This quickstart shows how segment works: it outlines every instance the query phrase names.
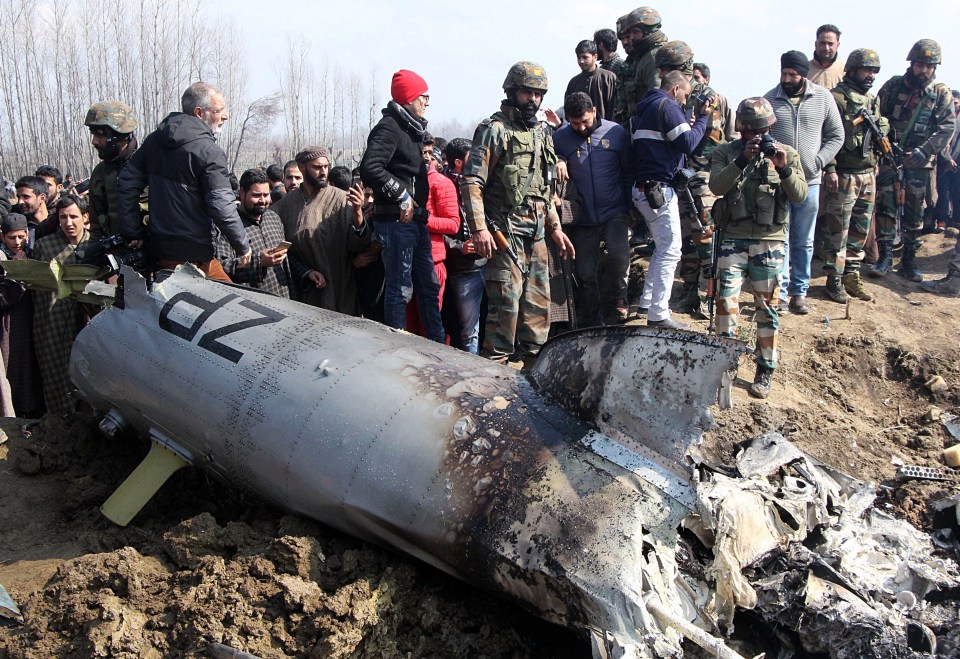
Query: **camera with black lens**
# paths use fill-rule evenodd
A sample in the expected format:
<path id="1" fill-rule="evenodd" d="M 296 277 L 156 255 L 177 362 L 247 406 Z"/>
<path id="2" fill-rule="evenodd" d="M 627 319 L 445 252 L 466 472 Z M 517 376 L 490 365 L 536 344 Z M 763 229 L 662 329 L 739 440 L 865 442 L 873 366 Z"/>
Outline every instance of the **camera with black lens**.
<path id="1" fill-rule="evenodd" d="M 82 249 L 82 253 L 78 253 L 81 263 L 109 268 L 109 274 L 115 274 L 119 272 L 121 265 L 126 265 L 143 274 L 149 270 L 150 263 L 144 249 L 132 249 L 128 247 L 125 240 L 120 235 L 112 235 L 95 242 L 89 243 Z"/>
<path id="2" fill-rule="evenodd" d="M 777 150 L 776 143 L 773 137 L 768 132 L 762 135 L 760 143 L 760 151 L 767 157 L 772 158 L 776 156 Z"/>
<path id="3" fill-rule="evenodd" d="M 701 105 L 706 105 L 710 103 L 710 97 L 708 94 L 701 92 L 694 92 L 690 94 L 690 98 L 699 101 Z"/>
<path id="4" fill-rule="evenodd" d="M 696 172 L 690 168 L 679 168 L 674 175 L 670 185 L 676 190 L 685 189 L 693 178 L 696 176 Z"/>

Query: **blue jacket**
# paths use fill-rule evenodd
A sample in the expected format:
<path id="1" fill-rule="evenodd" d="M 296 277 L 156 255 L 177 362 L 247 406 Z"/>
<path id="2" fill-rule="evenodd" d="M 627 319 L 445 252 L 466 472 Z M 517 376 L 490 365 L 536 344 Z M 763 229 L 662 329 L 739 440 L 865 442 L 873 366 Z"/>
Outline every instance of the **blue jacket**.
<path id="1" fill-rule="evenodd" d="M 567 123 L 554 133 L 554 146 L 559 157 L 567 162 L 568 172 L 583 199 L 584 218 L 581 225 L 597 225 L 628 213 L 629 191 L 633 183 L 630 173 L 631 147 L 629 137 L 625 129 L 615 122 L 601 119 L 598 114 L 599 124 L 591 134 L 585 138 L 576 133 Z"/>
<path id="2" fill-rule="evenodd" d="M 669 183 L 678 169 L 685 165 L 684 154 L 691 154 L 697 148 L 705 133 L 708 117 L 701 114 L 691 128 L 680 105 L 660 89 L 652 89 L 637 104 L 634 115 L 630 121 L 633 148 L 632 175 L 635 182 L 651 180 Z M 664 113 L 663 132 L 660 125 L 659 108 L 662 99 L 668 99 L 663 105 Z"/>

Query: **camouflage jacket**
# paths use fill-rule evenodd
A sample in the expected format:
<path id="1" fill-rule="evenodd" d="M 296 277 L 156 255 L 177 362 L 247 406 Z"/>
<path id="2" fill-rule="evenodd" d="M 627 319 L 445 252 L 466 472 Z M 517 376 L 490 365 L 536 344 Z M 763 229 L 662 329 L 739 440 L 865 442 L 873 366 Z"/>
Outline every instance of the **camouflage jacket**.
<path id="1" fill-rule="evenodd" d="M 667 35 L 658 31 L 644 38 L 646 42 L 640 49 L 635 49 L 627 58 L 624 63 L 624 68 L 618 80 L 615 105 L 614 120 L 629 130 L 629 121 L 635 109 L 636 105 L 649 90 L 659 88 L 660 81 L 655 62 L 656 53 L 660 46 L 668 41 Z M 646 46 L 646 50 L 641 49 Z"/>
<path id="2" fill-rule="evenodd" d="M 744 163 L 744 144 L 741 138 L 717 147 L 713 152 L 709 185 L 710 190 L 719 197 L 711 210 L 714 220 L 722 230 L 724 239 L 786 240 L 787 234 L 789 202 L 797 203 L 806 199 L 808 187 L 798 152 L 788 145 L 782 145 L 787 154 L 787 166 L 781 175 L 768 158 L 754 158 Z"/>
<path id="3" fill-rule="evenodd" d="M 925 168 L 932 168 L 936 154 L 948 145 L 955 129 L 956 119 L 954 115 L 950 90 L 946 85 L 934 81 L 921 90 L 910 89 L 904 81 L 904 76 L 894 76 L 881 87 L 878 96 L 881 114 L 888 119 L 890 126 L 890 139 L 901 146 L 908 153 L 918 147 L 928 156 Z M 916 103 L 920 103 L 920 108 L 915 121 L 908 134 L 904 135 L 913 116 Z"/>
<path id="4" fill-rule="evenodd" d="M 713 151 L 717 146 L 737 137 L 734 130 L 735 120 L 730 114 L 727 100 L 710 87 L 702 83 L 693 82 L 691 92 L 684 110 L 688 119 L 695 119 L 700 113 L 704 103 L 697 96 L 716 96 L 717 102 L 714 108 L 708 116 L 706 132 L 700 144 L 687 160 L 688 165 L 696 171 L 710 170 L 710 162 Z"/>
<path id="5" fill-rule="evenodd" d="M 474 134 L 473 145 L 467 162 L 464 167 L 460 188 L 464 213 L 471 230 L 475 232 L 486 228 L 486 220 L 495 220 L 503 232 L 542 239 L 545 228 L 552 230 L 561 224 L 553 203 L 552 173 L 557 161 L 552 138 L 540 123 L 531 128 L 522 121 L 519 110 L 503 103 L 501 110 L 479 124 Z M 537 143 L 540 149 L 539 158 L 534 154 Z M 527 186 L 527 179 L 533 177 Z"/>
<path id="6" fill-rule="evenodd" d="M 853 121 L 859 118 L 861 109 L 866 108 L 870 113 L 884 134 L 888 133 L 889 127 L 887 119 L 880 114 L 879 102 L 872 94 L 860 92 L 854 85 L 845 78 L 831 92 L 838 105 L 844 129 L 844 142 L 833 161 L 824 168 L 827 173 L 839 172 L 848 174 L 869 172 L 873 171 L 878 163 L 878 157 L 875 142 L 865 121 L 859 121 L 857 126 Z"/>

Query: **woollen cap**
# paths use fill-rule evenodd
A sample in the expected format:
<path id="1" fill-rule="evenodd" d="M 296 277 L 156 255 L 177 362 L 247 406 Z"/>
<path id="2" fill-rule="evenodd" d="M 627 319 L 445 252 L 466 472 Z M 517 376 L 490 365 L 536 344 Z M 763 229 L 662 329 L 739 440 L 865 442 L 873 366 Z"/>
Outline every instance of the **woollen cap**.
<path id="1" fill-rule="evenodd" d="M 391 91 L 391 97 L 397 104 L 404 105 L 410 103 L 420 96 L 428 91 L 428 86 L 425 80 L 415 72 L 408 70 L 399 70 L 392 76 Z"/>
<path id="2" fill-rule="evenodd" d="M 28 230 L 28 219 L 23 215 L 15 212 L 11 212 L 5 217 L 0 225 L 0 230 L 3 233 L 7 233 L 11 231 Z"/>
<path id="3" fill-rule="evenodd" d="M 809 61 L 806 55 L 799 51 L 793 50 L 784 53 L 781 57 L 781 69 L 788 68 L 795 70 L 802 76 L 806 77 L 809 70 Z"/>
<path id="4" fill-rule="evenodd" d="M 309 146 L 296 154 L 295 159 L 296 162 L 301 164 L 313 161 L 321 157 L 329 159 L 329 155 L 327 149 L 321 146 Z"/>

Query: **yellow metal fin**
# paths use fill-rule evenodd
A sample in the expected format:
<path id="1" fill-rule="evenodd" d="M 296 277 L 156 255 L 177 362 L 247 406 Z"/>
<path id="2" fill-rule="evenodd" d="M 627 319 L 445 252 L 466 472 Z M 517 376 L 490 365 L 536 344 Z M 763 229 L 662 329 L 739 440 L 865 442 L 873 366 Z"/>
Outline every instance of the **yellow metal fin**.
<path id="1" fill-rule="evenodd" d="M 120 526 L 126 526 L 168 479 L 173 473 L 190 464 L 186 459 L 154 441 L 147 456 L 116 490 L 101 507 L 101 512 L 111 521 Z"/>

